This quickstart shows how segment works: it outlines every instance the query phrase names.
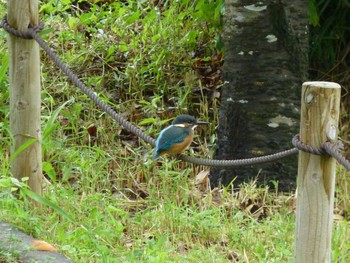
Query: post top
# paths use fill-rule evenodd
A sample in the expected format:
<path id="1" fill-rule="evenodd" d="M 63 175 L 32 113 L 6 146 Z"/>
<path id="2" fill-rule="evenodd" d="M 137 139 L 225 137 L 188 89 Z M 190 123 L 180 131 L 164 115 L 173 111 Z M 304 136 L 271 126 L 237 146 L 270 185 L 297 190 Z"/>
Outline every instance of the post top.
<path id="1" fill-rule="evenodd" d="M 301 85 L 306 86 L 316 87 L 323 88 L 331 88 L 335 89 L 340 88 L 342 87 L 337 83 L 333 82 L 321 81 L 307 81 L 309 82 L 305 82 Z"/>

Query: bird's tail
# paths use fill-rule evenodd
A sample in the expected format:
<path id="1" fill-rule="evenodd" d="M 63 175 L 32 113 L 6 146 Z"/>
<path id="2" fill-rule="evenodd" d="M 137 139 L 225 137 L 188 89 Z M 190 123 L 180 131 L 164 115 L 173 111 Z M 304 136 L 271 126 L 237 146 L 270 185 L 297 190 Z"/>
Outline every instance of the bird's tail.
<path id="1" fill-rule="evenodd" d="M 157 151 L 156 151 L 152 159 L 154 160 L 158 158 L 160 155 L 161 154 Z"/>

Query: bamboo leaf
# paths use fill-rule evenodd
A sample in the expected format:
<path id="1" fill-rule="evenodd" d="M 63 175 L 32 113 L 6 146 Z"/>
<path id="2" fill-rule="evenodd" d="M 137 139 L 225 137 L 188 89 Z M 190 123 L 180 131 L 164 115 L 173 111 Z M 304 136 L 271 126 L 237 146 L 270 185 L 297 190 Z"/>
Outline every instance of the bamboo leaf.
<path id="1" fill-rule="evenodd" d="M 35 142 L 37 141 L 37 138 L 31 138 L 29 139 L 19 147 L 18 148 L 11 156 L 10 161 L 11 164 L 15 158 L 22 152 L 29 147 Z"/>
<path id="2" fill-rule="evenodd" d="M 8 69 L 8 55 L 4 55 L 2 58 L 2 62 L 0 68 L 0 81 L 3 81 L 3 79 L 7 78 L 6 73 Z"/>
<path id="3" fill-rule="evenodd" d="M 43 131 L 43 140 L 44 140 L 56 129 L 57 125 L 55 125 L 55 122 L 58 116 L 61 111 L 67 104 L 72 102 L 72 98 L 64 103 L 54 111 L 52 115 L 50 117 Z"/>

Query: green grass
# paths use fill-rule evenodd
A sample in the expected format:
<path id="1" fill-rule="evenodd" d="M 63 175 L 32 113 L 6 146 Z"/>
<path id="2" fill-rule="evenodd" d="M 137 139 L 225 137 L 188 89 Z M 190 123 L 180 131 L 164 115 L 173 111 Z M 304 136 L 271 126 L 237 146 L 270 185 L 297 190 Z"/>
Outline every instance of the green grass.
<path id="1" fill-rule="evenodd" d="M 113 262 L 113 260 L 127 262 L 229 262 L 231 257 L 240 262 L 293 262 L 294 224 L 294 196 L 281 195 L 269 191 L 265 188 L 258 188 L 253 184 L 244 185 L 239 192 L 233 194 L 229 191 L 200 191 L 187 176 L 190 172 L 173 172 L 167 176 L 164 172 L 149 179 L 147 183 L 135 185 L 129 188 L 129 193 L 124 189 L 115 189 L 114 193 L 108 192 L 77 189 L 59 184 L 50 187 L 45 197 L 56 203 L 73 217 L 73 223 L 48 207 L 33 208 L 26 200 L 18 200 L 4 191 L 5 187 L 2 187 L 1 218 L 14 224 L 32 235 L 56 245 L 62 252 L 70 257 L 76 262 Z M 350 259 L 349 235 L 349 222 L 342 220 L 334 222 L 333 245 L 334 262 L 346 262 Z M 147 198 L 140 198 L 141 193 L 146 194 Z M 5 178 L 0 182 L 4 185 Z"/>
<path id="2" fill-rule="evenodd" d="M 123 193 L 82 192 L 78 195 L 75 189 L 66 189 L 60 186 L 50 187 L 50 193 L 45 196 L 57 204 L 74 218 L 74 223 L 62 218 L 50 208 L 45 207 L 28 209 L 22 209 L 29 206 L 27 202 L 8 197 L 3 199 L 1 213 L 2 220 L 10 221 L 31 234 L 44 239 L 59 246 L 60 251 L 72 257 L 75 262 L 110 262 L 114 259 L 129 262 L 225 262 L 231 257 L 243 260 L 247 256 L 251 261 L 286 262 L 292 258 L 293 231 L 294 217 L 284 206 L 291 200 L 280 200 L 281 213 L 277 213 L 277 209 L 271 207 L 277 205 L 269 194 L 271 204 L 264 204 L 265 218 L 260 220 L 258 214 L 250 213 L 249 208 L 241 209 L 239 204 L 240 198 L 226 192 L 208 192 L 205 197 L 183 173 L 174 172 L 170 178 L 163 174 L 151 180 L 144 186 L 148 194 L 147 199 L 128 197 Z M 265 189 L 257 189 L 250 186 L 245 186 L 251 196 L 255 192 L 256 201 L 267 193 Z"/>
<path id="3" fill-rule="evenodd" d="M 208 169 L 168 158 L 156 163 L 150 160 L 154 149 L 125 130 L 99 109 L 61 75 L 42 51 L 42 118 L 44 174 L 50 184 L 45 186 L 43 205 L 35 208 L 27 199 L 29 195 L 24 183 L 12 179 L 9 172 L 10 164 L 9 150 L 12 140 L 9 127 L 6 33 L 0 31 L 0 170 L 0 220 L 12 223 L 27 233 L 53 244 L 63 253 L 78 262 L 293 262 L 295 203 L 293 194 L 273 192 L 264 187 L 257 187 L 254 183 L 243 185 L 233 193 L 230 188 L 210 191 L 203 185 L 196 185 L 196 175 Z M 198 129 L 190 154 L 209 158 L 212 154 L 218 102 L 213 94 L 221 83 L 214 69 L 209 79 L 201 73 L 213 66 L 220 53 L 216 48 L 217 37 L 220 30 L 220 1 L 163 1 L 163 5 L 156 6 L 144 1 L 113 1 L 109 4 L 90 5 L 83 1 L 73 4 L 67 1 L 42 1 L 41 16 L 46 25 L 43 36 L 59 55 L 88 86 L 126 118 L 139 126 L 147 133 L 155 137 L 171 118 L 180 113 L 190 113 L 212 123 L 208 130 Z M 349 197 L 348 173 L 340 170 L 336 198 L 336 212 L 339 218 L 334 222 L 333 245 L 333 262 L 350 262 Z M 15 261 L 7 252 L 0 251 L 0 260 Z M 0 4 L 0 14 L 5 13 L 5 6 Z M 72 222 L 63 212 L 74 218 Z"/>
<path id="4" fill-rule="evenodd" d="M 18 262 L 18 260 L 15 256 L 10 253 L 6 251 L 4 251 L 0 249 L 0 262 L 9 263 L 14 263 Z"/>

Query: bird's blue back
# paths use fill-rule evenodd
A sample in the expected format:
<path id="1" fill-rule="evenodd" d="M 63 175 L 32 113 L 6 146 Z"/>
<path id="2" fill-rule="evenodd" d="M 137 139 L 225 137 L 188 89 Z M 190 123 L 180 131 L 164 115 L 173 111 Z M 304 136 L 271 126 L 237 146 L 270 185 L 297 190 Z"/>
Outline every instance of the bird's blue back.
<path id="1" fill-rule="evenodd" d="M 191 130 L 191 127 L 179 127 L 174 125 L 170 125 L 170 126 L 161 131 L 161 132 L 156 142 L 156 149 L 155 158 L 157 158 L 161 152 L 166 151 L 171 149 L 172 145 L 177 144 L 178 144 L 184 141 L 185 139 L 189 134 Z"/>

